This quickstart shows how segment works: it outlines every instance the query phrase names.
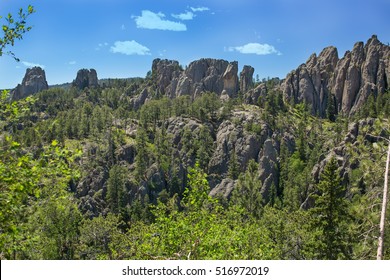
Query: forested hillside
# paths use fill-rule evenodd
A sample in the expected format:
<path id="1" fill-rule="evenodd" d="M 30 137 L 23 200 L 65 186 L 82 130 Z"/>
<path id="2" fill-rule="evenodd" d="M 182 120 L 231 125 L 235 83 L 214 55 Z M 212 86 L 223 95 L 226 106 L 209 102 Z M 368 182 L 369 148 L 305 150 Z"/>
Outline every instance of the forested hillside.
<path id="1" fill-rule="evenodd" d="M 253 81 L 253 71 L 247 65 L 238 77 L 236 62 L 208 59 L 193 62 L 187 67 L 180 66 L 178 62 L 156 59 L 146 78 L 97 80 L 96 70 L 81 70 L 71 86 L 49 88 L 26 97 L 26 90 L 18 98 L 4 91 L 1 98 L 0 171 L 0 255 L 2 259 L 376 259 L 387 145 L 389 137 L 390 93 L 388 87 L 388 47 L 381 44 L 374 35 L 365 47 L 358 44 L 351 53 L 339 60 L 333 49 L 326 49 L 318 56 L 313 56 L 285 79 L 268 79 Z M 390 226 L 389 215 L 386 221 L 385 258 L 390 259 Z M 359 82 L 355 84 L 350 73 L 355 73 Z"/>

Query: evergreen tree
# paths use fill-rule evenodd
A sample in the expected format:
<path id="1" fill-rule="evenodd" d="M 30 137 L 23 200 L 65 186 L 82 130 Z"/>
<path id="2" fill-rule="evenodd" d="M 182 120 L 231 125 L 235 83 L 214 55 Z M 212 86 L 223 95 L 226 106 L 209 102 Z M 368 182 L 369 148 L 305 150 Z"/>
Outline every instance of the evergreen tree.
<path id="1" fill-rule="evenodd" d="M 137 131 L 136 142 L 136 149 L 137 153 L 135 157 L 135 170 L 136 176 L 138 180 L 143 180 L 145 177 L 145 173 L 148 166 L 148 162 L 147 143 L 147 135 L 145 130 L 140 126 L 139 126 Z"/>
<path id="2" fill-rule="evenodd" d="M 109 172 L 109 177 L 107 181 L 107 201 L 110 209 L 113 213 L 118 214 L 123 213 L 126 206 L 126 175 L 127 171 L 125 167 L 118 165 L 114 165 Z"/>
<path id="3" fill-rule="evenodd" d="M 344 197 L 345 193 L 345 188 L 342 184 L 338 171 L 338 167 L 336 159 L 333 156 L 326 165 L 322 174 L 320 181 L 317 186 L 318 190 L 318 194 L 312 196 L 315 200 L 315 207 L 311 209 L 312 219 L 312 225 L 315 237 L 314 244 L 314 257 L 321 259 L 344 259 L 349 257 L 347 243 L 347 231 L 345 225 L 349 219 L 347 202 Z"/>
<path id="4" fill-rule="evenodd" d="M 199 137 L 197 142 L 197 146 L 196 159 L 200 166 L 203 170 L 207 170 L 207 168 L 210 158 L 212 154 L 213 143 L 213 139 L 211 138 L 210 133 L 208 128 L 204 126 L 201 126 L 199 133 Z"/>
<path id="5" fill-rule="evenodd" d="M 261 217 L 263 210 L 263 198 L 261 192 L 262 184 L 258 176 L 258 165 L 253 159 L 249 161 L 247 169 L 245 173 L 239 177 L 236 188 L 233 194 L 231 202 L 245 209 L 246 214 L 257 219 Z"/>
<path id="6" fill-rule="evenodd" d="M 236 180 L 238 177 L 240 173 L 239 167 L 240 169 L 240 167 L 237 160 L 237 157 L 234 146 L 233 148 L 230 157 L 228 168 L 228 177 L 234 180 Z"/>
<path id="7" fill-rule="evenodd" d="M 336 112 L 335 99 L 333 95 L 334 94 L 328 93 L 327 104 L 326 112 L 326 116 L 330 121 L 334 122 L 336 119 Z"/>

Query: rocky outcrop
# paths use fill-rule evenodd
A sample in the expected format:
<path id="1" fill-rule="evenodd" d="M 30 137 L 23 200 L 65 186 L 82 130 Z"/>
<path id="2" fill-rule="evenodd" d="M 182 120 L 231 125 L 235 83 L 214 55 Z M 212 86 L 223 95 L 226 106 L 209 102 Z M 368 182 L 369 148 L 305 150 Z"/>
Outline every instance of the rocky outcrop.
<path id="1" fill-rule="evenodd" d="M 22 81 L 22 84 L 18 84 L 16 88 L 12 90 L 10 94 L 12 99 L 15 100 L 21 99 L 39 92 L 48 89 L 48 84 L 46 80 L 45 72 L 42 68 L 38 67 L 34 67 L 26 70 L 26 73 Z"/>
<path id="2" fill-rule="evenodd" d="M 223 94 L 232 97 L 236 96 L 239 87 L 237 74 L 238 70 L 238 66 L 237 62 L 233 62 L 229 63 L 228 61 L 215 59 L 201 59 L 193 62 L 184 70 L 182 70 L 177 61 L 157 59 L 153 61 L 152 70 L 153 79 L 157 88 L 160 93 L 169 97 L 173 98 L 184 95 L 189 95 L 194 98 L 203 92 L 213 92 L 219 95 Z"/>
<path id="3" fill-rule="evenodd" d="M 267 94 L 267 87 L 265 83 L 261 83 L 255 88 L 248 91 L 243 95 L 245 103 L 248 104 L 254 104 L 254 105 L 259 103 L 259 99 L 261 96 L 264 101 Z"/>
<path id="4" fill-rule="evenodd" d="M 172 88 L 171 84 L 172 80 L 177 79 L 183 71 L 177 61 L 164 59 L 165 60 L 158 59 L 154 59 L 152 65 L 152 72 L 153 78 L 156 84 L 158 92 L 163 95 L 167 94 L 173 98 L 175 96 L 171 96 Z"/>
<path id="5" fill-rule="evenodd" d="M 223 75 L 223 89 L 222 93 L 223 95 L 227 95 L 229 98 L 233 98 L 237 96 L 237 92 L 239 88 L 237 73 L 238 71 L 238 62 L 234 61 L 234 62 L 228 64 L 228 65 Z"/>
<path id="6" fill-rule="evenodd" d="M 295 70 L 288 74 L 282 86 L 284 95 L 287 100 L 298 102 L 306 102 L 312 105 L 313 113 L 325 116 L 328 97 L 329 93 L 335 96 L 337 111 L 346 114 L 354 114 L 366 101 L 370 95 L 384 94 L 390 82 L 390 47 L 381 43 L 374 34 L 365 45 L 361 42 L 356 43 L 352 51 L 347 51 L 343 58 L 339 59 L 336 47 L 329 47 L 324 49 L 319 56 L 313 54 L 306 63 L 301 65 Z"/>
<path id="7" fill-rule="evenodd" d="M 72 82 L 72 86 L 77 88 L 81 90 L 88 87 L 88 88 L 97 87 L 98 87 L 98 81 L 97 74 L 96 70 L 92 69 L 88 70 L 89 69 L 82 69 L 77 72 L 77 74 L 76 79 Z"/>
<path id="8" fill-rule="evenodd" d="M 249 90 L 253 88 L 253 80 L 254 68 L 250 66 L 246 65 L 243 68 L 243 69 L 240 74 L 240 91 L 243 95 L 244 94 Z"/>
<path id="9" fill-rule="evenodd" d="M 231 196 L 235 186 L 235 181 L 229 178 L 225 178 L 214 188 L 210 191 L 209 195 L 213 197 L 222 197 L 226 199 L 230 199 Z"/>
<path id="10" fill-rule="evenodd" d="M 264 143 L 263 147 L 259 155 L 258 161 L 259 163 L 259 178 L 262 183 L 262 187 L 261 192 L 265 202 L 269 202 L 271 192 L 272 184 L 275 188 L 279 184 L 278 163 L 278 155 L 277 144 L 271 139 L 267 139 Z"/>
<path id="11" fill-rule="evenodd" d="M 216 137 L 216 147 L 209 163 L 209 174 L 217 174 L 226 175 L 229 168 L 229 163 L 231 163 L 231 157 L 234 152 L 240 171 L 245 171 L 249 160 L 253 159 L 257 160 L 261 148 L 265 140 L 267 139 L 269 132 L 268 126 L 260 123 L 259 119 L 249 113 L 247 114 L 243 112 L 240 117 L 237 113 L 235 117 L 238 124 L 234 123 L 229 120 L 222 122 L 218 129 Z M 259 123 L 261 127 L 261 132 L 256 135 L 247 131 L 244 127 L 247 122 Z"/>
<path id="12" fill-rule="evenodd" d="M 147 88 L 145 88 L 136 96 L 130 99 L 130 103 L 131 103 L 134 110 L 138 110 L 146 101 L 149 95 L 149 93 Z"/>
<path id="13" fill-rule="evenodd" d="M 312 110 L 313 114 L 317 113 L 324 115 L 325 113 L 327 96 L 330 92 L 329 81 L 336 67 L 338 56 L 337 49 L 334 47 L 327 47 L 319 55 L 313 54 L 306 63 L 299 66 L 297 70 L 295 70 L 288 74 L 283 85 L 283 90 L 284 96 L 290 101 L 292 98 L 294 103 L 305 102 L 312 105 Z"/>

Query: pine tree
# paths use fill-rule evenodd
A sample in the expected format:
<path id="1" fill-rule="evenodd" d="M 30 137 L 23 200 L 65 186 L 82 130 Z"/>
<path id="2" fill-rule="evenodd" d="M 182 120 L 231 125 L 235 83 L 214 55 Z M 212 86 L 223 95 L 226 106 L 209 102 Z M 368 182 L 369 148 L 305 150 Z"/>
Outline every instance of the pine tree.
<path id="1" fill-rule="evenodd" d="M 136 149 L 137 153 L 135 157 L 135 171 L 137 179 L 140 180 L 144 179 L 146 170 L 148 166 L 147 144 L 147 135 L 145 130 L 140 126 L 139 127 L 137 131 L 136 142 Z"/>
<path id="2" fill-rule="evenodd" d="M 126 173 L 127 171 L 125 167 L 118 165 L 114 165 L 109 172 L 109 178 L 107 182 L 107 201 L 111 211 L 116 214 L 123 213 L 126 205 L 126 197 L 125 199 L 126 191 Z"/>
<path id="3" fill-rule="evenodd" d="M 240 167 L 237 160 L 237 157 L 234 146 L 233 148 L 230 157 L 228 168 L 228 177 L 234 180 L 236 180 L 237 179 L 239 174 L 240 174 L 240 170 L 239 169 Z"/>
<path id="4" fill-rule="evenodd" d="M 200 129 L 199 134 L 199 138 L 197 142 L 198 149 L 197 150 L 196 155 L 196 159 L 200 166 L 203 170 L 207 170 L 207 168 L 212 152 L 213 144 L 213 140 L 211 136 L 210 135 L 209 129 L 204 126 L 203 125 Z"/>
<path id="5" fill-rule="evenodd" d="M 334 96 L 330 93 L 328 93 L 327 104 L 326 112 L 326 116 L 330 121 L 334 122 L 336 119 L 336 109 Z"/>
<path id="6" fill-rule="evenodd" d="M 347 202 L 344 197 L 345 193 L 345 187 L 342 185 L 340 176 L 338 172 L 338 167 L 336 159 L 333 156 L 326 165 L 322 174 L 320 181 L 317 186 L 318 190 L 318 194 L 312 196 L 315 200 L 315 207 L 311 209 L 312 219 L 312 226 L 316 236 L 313 246 L 314 246 L 314 256 L 320 259 L 343 259 L 348 258 L 348 251 L 346 243 L 347 235 L 345 225 L 349 219 Z"/>
<path id="7" fill-rule="evenodd" d="M 262 214 L 263 210 L 263 198 L 261 192 L 262 184 L 258 176 L 258 165 L 253 159 L 249 161 L 247 169 L 245 173 L 239 177 L 236 187 L 235 191 L 233 193 L 232 199 L 231 201 L 233 205 L 238 205 L 244 209 L 247 214 L 255 218 L 260 218 Z"/>

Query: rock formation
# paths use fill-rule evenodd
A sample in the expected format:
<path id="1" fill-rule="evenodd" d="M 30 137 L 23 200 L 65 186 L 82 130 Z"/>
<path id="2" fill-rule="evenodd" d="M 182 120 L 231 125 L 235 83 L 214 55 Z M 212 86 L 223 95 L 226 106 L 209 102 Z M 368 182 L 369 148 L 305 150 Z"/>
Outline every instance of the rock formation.
<path id="1" fill-rule="evenodd" d="M 259 178 L 262 183 L 262 187 L 261 192 L 265 201 L 268 202 L 270 198 L 272 183 L 274 186 L 278 186 L 279 180 L 278 168 L 277 167 L 278 161 L 277 156 L 278 158 L 277 144 L 272 139 L 267 139 L 264 143 L 262 151 L 259 154 L 258 163 L 259 161 Z"/>
<path id="2" fill-rule="evenodd" d="M 246 65 L 243 68 L 243 69 L 240 74 L 240 90 L 242 94 L 246 93 L 248 90 L 252 89 L 253 85 L 253 80 L 254 68 L 250 66 Z"/>
<path id="3" fill-rule="evenodd" d="M 38 67 L 34 67 L 26 70 L 26 73 L 22 81 L 22 84 L 18 84 L 16 88 L 12 90 L 10 94 L 12 99 L 15 100 L 21 99 L 39 92 L 48 89 L 48 84 L 46 80 L 45 72 L 42 68 Z"/>
<path id="4" fill-rule="evenodd" d="M 160 94 L 165 95 L 166 91 L 170 91 L 169 89 L 167 90 L 167 89 L 170 85 L 173 79 L 177 79 L 182 72 L 182 70 L 178 62 L 177 61 L 164 59 L 164 60 L 159 59 L 155 59 L 152 64 L 152 74 L 157 86 L 157 88 Z"/>
<path id="5" fill-rule="evenodd" d="M 194 61 L 184 70 L 182 70 L 177 61 L 157 59 L 153 61 L 152 72 L 153 78 L 159 92 L 171 98 L 173 98 L 184 95 L 189 95 L 194 98 L 202 92 L 214 92 L 219 95 L 225 94 L 231 97 L 236 96 L 239 87 L 237 74 L 238 70 L 238 66 L 237 62 L 229 62 L 224 60 L 210 59 L 202 59 Z"/>
<path id="6" fill-rule="evenodd" d="M 216 133 L 215 150 L 210 160 L 208 169 L 210 174 L 222 174 L 226 175 L 228 171 L 230 159 L 232 154 L 235 153 L 240 172 L 244 171 L 250 159 L 257 160 L 261 149 L 270 132 L 268 126 L 264 123 L 262 123 L 258 116 L 255 115 L 250 112 L 240 112 L 235 112 L 234 116 L 238 123 L 234 123 L 229 120 L 224 121 L 220 124 Z M 261 126 L 261 132 L 256 135 L 247 131 L 245 127 L 249 122 L 256 123 Z"/>
<path id="7" fill-rule="evenodd" d="M 239 87 L 237 74 L 238 70 L 238 62 L 234 61 L 234 62 L 228 64 L 228 65 L 223 75 L 223 80 L 224 84 L 222 94 L 227 95 L 228 95 L 230 99 L 236 97 Z"/>
<path id="8" fill-rule="evenodd" d="M 381 43 L 374 34 L 368 41 L 366 45 L 361 42 L 356 43 L 352 51 L 347 51 L 343 58 L 339 59 L 336 47 L 326 47 L 319 55 L 313 54 L 306 63 L 301 65 L 295 70 L 288 74 L 282 86 L 284 95 L 287 100 L 298 102 L 306 102 L 312 105 L 313 113 L 325 116 L 328 94 L 334 95 L 338 112 L 346 114 L 353 114 L 360 108 L 371 94 L 375 95 L 383 94 L 388 87 L 390 80 L 390 47 Z"/>
<path id="9" fill-rule="evenodd" d="M 77 74 L 76 79 L 72 82 L 72 86 L 73 86 L 81 90 L 87 87 L 89 88 L 94 87 L 98 87 L 98 80 L 96 70 L 92 69 L 88 70 L 89 69 L 82 69 L 77 72 Z"/>
<path id="10" fill-rule="evenodd" d="M 265 83 L 261 83 L 255 88 L 248 91 L 243 95 L 245 103 L 248 104 L 258 104 L 259 98 L 259 97 L 263 97 L 261 98 L 265 99 L 267 92 L 267 87 Z"/>

